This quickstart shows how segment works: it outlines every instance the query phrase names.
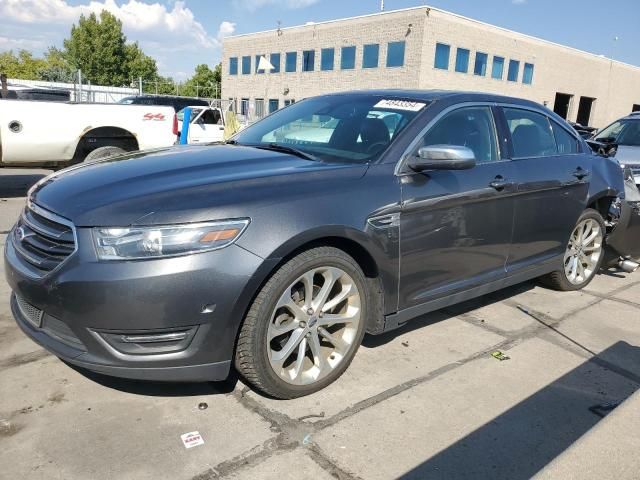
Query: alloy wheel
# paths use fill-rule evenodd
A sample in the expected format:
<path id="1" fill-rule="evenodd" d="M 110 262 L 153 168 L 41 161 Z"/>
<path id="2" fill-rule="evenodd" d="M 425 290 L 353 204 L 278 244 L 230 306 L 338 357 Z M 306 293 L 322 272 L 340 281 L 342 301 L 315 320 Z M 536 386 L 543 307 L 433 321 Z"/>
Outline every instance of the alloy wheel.
<path id="1" fill-rule="evenodd" d="M 327 266 L 313 268 L 299 276 L 281 295 L 271 316 L 267 334 L 267 351 L 270 364 L 274 372 L 287 383 L 295 385 L 306 385 L 314 383 L 325 377 L 338 367 L 355 345 L 361 316 L 361 295 L 355 282 L 346 272 L 339 268 Z"/>
<path id="2" fill-rule="evenodd" d="M 603 232 L 600 224 L 593 219 L 587 218 L 578 223 L 571 235 L 564 258 L 564 269 L 567 280 L 574 285 L 579 285 L 587 281 L 594 275 L 603 251 Z"/>

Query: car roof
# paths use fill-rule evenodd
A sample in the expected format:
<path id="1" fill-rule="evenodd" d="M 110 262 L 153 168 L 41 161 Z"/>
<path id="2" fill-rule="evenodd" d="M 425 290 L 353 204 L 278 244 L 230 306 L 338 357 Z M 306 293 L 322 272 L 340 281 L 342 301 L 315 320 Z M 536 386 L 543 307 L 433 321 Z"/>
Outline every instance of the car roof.
<path id="1" fill-rule="evenodd" d="M 373 96 L 378 96 L 419 101 L 436 101 L 442 99 L 446 99 L 454 103 L 473 102 L 486 102 L 507 103 L 523 105 L 539 108 L 543 106 L 539 103 L 520 98 L 480 92 L 440 90 L 435 89 L 431 90 L 403 89 L 377 89 L 373 90 L 359 90 L 334 93 L 329 95 L 341 95 L 350 96 L 354 95 Z"/>

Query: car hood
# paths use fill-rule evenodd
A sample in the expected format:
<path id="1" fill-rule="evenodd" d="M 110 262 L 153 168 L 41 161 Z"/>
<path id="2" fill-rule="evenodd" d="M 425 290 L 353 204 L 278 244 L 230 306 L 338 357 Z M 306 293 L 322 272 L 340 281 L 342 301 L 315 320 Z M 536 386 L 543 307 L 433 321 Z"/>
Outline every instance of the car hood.
<path id="1" fill-rule="evenodd" d="M 319 182 L 345 183 L 345 187 L 353 180 L 362 177 L 367 167 L 363 165 L 311 161 L 288 154 L 240 146 L 217 145 L 177 147 L 137 153 L 73 167 L 53 174 L 37 184 L 30 193 L 29 200 L 44 208 L 70 220 L 78 227 L 171 224 L 250 216 L 252 204 L 263 206 L 286 199 L 287 192 L 295 191 L 300 194 L 301 189 L 314 190 Z"/>
<path id="2" fill-rule="evenodd" d="M 632 146 L 618 145 L 615 157 L 620 164 L 633 164 L 637 165 L 640 164 L 640 147 Z"/>

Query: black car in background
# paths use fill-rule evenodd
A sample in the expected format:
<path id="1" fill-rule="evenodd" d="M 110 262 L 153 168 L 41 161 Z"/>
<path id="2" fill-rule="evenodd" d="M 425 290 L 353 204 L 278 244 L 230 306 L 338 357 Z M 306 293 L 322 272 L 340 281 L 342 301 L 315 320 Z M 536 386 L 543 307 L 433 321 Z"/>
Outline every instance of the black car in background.
<path id="1" fill-rule="evenodd" d="M 307 99 L 276 112 L 239 133 L 224 146 L 194 146 L 127 155 L 61 171 L 39 182 L 30 192 L 26 208 L 6 243 L 5 258 L 13 315 L 27 335 L 69 363 L 106 374 L 133 378 L 176 381 L 224 380 L 232 365 L 255 387 L 277 398 L 290 398 L 313 393 L 334 381 L 347 369 L 365 333 L 377 334 L 397 328 L 419 315 L 537 277 L 557 290 L 577 290 L 590 283 L 604 259 L 608 217 L 624 189 L 620 166 L 614 160 L 594 155 L 576 132 L 559 117 L 534 102 L 500 96 L 471 93 L 381 90 L 330 95 Z"/>
<path id="2" fill-rule="evenodd" d="M 188 106 L 209 106 L 209 102 L 206 100 L 197 98 L 173 96 L 157 95 L 141 95 L 125 97 L 117 102 L 120 104 L 151 105 L 169 106 L 173 107 L 176 113 Z"/>

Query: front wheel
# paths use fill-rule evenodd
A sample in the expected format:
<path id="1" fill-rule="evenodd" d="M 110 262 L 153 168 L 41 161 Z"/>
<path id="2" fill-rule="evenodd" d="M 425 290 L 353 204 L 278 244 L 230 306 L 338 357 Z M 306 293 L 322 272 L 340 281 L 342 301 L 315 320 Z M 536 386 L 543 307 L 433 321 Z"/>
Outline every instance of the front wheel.
<path id="1" fill-rule="evenodd" d="M 600 213 L 592 209 L 588 209 L 583 212 L 571 234 L 565 250 L 562 268 L 550 273 L 541 279 L 546 285 L 557 290 L 566 291 L 578 290 L 583 288 L 591 282 L 600 268 L 604 259 L 604 250 L 605 226 L 604 221 Z"/>
<path id="2" fill-rule="evenodd" d="M 254 301 L 240 331 L 235 358 L 236 368 L 253 386 L 276 398 L 288 399 L 307 395 L 323 388 L 337 379 L 348 367 L 362 340 L 370 299 L 364 275 L 355 260 L 342 251 L 331 247 L 320 247 L 303 252 L 282 266 L 268 281 Z"/>

